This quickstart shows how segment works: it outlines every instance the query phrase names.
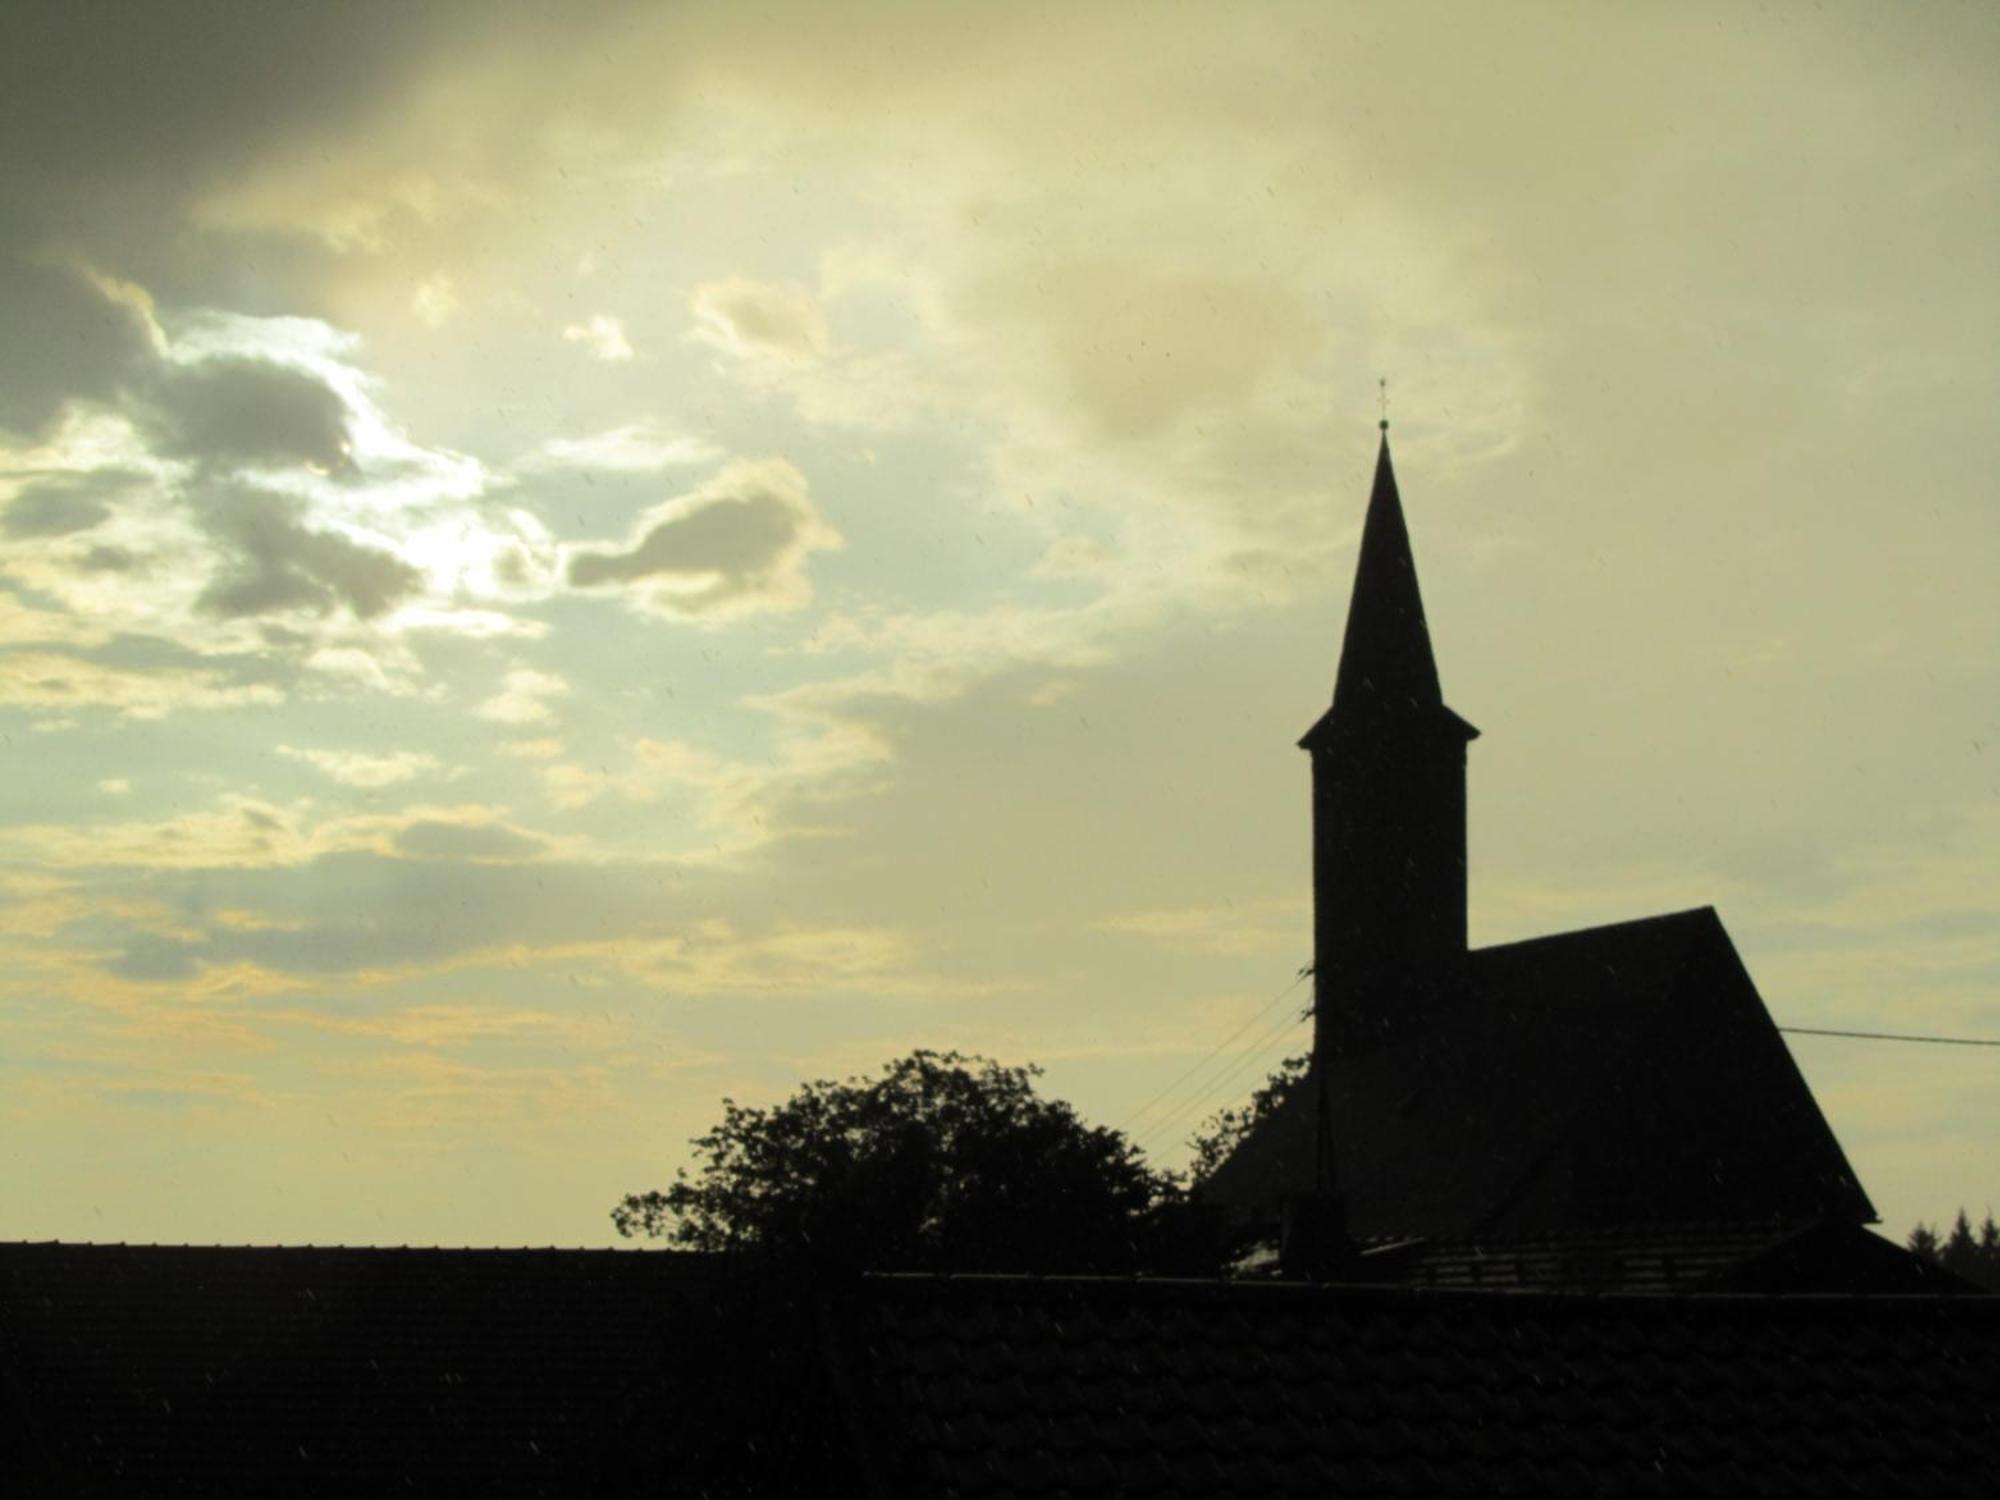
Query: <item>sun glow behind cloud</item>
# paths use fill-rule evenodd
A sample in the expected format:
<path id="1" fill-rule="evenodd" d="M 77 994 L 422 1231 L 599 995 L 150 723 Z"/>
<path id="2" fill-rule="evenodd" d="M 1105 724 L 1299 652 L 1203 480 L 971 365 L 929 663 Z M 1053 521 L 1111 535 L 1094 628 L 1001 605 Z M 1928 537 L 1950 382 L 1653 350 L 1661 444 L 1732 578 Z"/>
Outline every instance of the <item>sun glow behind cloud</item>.
<path id="1" fill-rule="evenodd" d="M 923 1042 L 1040 1060 L 1088 1116 L 1115 1121 L 1288 980 L 1306 947 L 1303 773 L 1289 744 L 1325 700 L 1383 376 L 1447 687 L 1474 721 L 1474 932 L 1490 939 L 1714 900 L 1782 1018 L 2000 1033 L 1992 778 L 1995 395 L 1993 27 L 1928 7 L 1915 22 L 1687 7 L 1644 13 L 882 5 L 862 27 L 810 8 L 602 6 L 240 15 L 171 80 L 153 67 L 163 28 L 204 24 L 166 5 L 120 33 L 51 11 L 14 52 L 0 183 L 21 206 L 0 247 L 0 704 L 17 771 L 0 800 L 0 1042 L 21 1234 L 194 1238 L 591 1240 L 616 1194 L 663 1178 L 724 1093 L 762 1099 Z M 1982 1073 L 1879 1073 L 1880 1057 L 1800 1050 L 1891 1225 L 1977 1197 L 1995 1120 Z"/>

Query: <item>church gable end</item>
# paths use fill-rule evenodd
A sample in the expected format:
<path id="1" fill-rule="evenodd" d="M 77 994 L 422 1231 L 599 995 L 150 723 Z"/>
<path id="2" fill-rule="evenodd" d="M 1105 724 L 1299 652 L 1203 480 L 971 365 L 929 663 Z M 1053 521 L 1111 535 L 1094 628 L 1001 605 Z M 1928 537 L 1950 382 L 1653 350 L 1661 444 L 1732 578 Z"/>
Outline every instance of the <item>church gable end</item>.
<path id="1" fill-rule="evenodd" d="M 1872 1221 L 1873 1210 L 1712 909 L 1667 919 L 1677 950 L 1667 963 L 1667 985 L 1630 1046 L 1603 1049 L 1586 1088 L 1538 1161 L 1479 1228 L 1488 1233 L 1535 1234 L 1565 1229 L 1718 1223 L 1792 1224 Z M 1636 983 L 1644 976 L 1626 964 L 1623 971 Z M 1535 1089 L 1545 1077 L 1530 1076 L 1522 1086 Z"/>

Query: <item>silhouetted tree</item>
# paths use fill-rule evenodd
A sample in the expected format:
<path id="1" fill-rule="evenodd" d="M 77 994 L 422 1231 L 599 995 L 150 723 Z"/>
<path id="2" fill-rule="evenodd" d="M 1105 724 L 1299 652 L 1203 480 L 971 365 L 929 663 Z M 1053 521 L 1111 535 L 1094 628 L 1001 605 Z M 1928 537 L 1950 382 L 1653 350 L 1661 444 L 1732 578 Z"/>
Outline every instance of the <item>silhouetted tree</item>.
<path id="1" fill-rule="evenodd" d="M 2000 1291 L 2000 1229 L 1990 1209 L 1975 1235 L 1966 1211 L 1961 1207 L 1948 1235 L 1941 1237 L 1935 1227 L 1919 1222 L 1911 1232 L 1906 1242 L 1909 1249 L 1919 1257 L 1991 1290 Z"/>
<path id="2" fill-rule="evenodd" d="M 693 1142 L 700 1164 L 665 1190 L 628 1195 L 611 1213 L 620 1234 L 659 1237 L 691 1250 L 760 1253 L 825 1267 L 1029 1272 L 1191 1269 L 1188 1222 L 1176 1179 L 1153 1171 L 1119 1131 L 1085 1125 L 1068 1105 L 1035 1094 L 1036 1067 L 1007 1067 L 979 1057 L 920 1050 L 887 1065 L 878 1077 L 810 1083 L 775 1108 L 748 1107 L 725 1098 L 721 1123 Z"/>
<path id="3" fill-rule="evenodd" d="M 1941 1255 L 1942 1265 L 1956 1274 L 1972 1279 L 1977 1269 L 1978 1247 L 1973 1235 L 1967 1213 L 1962 1207 L 1958 1212 L 1949 1236 L 1944 1243 Z"/>
<path id="4" fill-rule="evenodd" d="M 1231 1155 L 1262 1121 L 1279 1110 L 1305 1078 L 1311 1057 L 1303 1053 L 1283 1060 L 1244 1106 L 1220 1110 L 1193 1136 L 1194 1158 L 1189 1168 L 1192 1179 L 1198 1183 Z"/>

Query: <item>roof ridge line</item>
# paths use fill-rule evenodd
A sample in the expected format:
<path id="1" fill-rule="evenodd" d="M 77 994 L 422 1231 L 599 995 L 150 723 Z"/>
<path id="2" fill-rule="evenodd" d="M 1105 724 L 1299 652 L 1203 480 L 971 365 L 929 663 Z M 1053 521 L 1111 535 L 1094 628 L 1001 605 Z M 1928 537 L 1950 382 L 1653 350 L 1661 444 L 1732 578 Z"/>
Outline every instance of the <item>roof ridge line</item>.
<path id="1" fill-rule="evenodd" d="M 1595 924 L 1590 926 L 1514 939 L 1469 949 L 1468 958 L 1538 943 L 1548 943 L 1648 925 L 1664 925 L 1711 916 L 1720 924 L 1719 912 L 1712 903 L 1697 906 Z"/>

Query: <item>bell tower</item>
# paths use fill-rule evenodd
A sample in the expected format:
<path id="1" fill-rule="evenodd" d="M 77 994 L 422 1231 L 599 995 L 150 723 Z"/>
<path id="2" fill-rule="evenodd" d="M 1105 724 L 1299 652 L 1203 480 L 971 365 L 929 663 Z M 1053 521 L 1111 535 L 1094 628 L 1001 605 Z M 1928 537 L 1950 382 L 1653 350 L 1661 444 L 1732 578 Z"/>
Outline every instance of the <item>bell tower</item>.
<path id="1" fill-rule="evenodd" d="M 1321 1066 L 1338 1049 L 1362 1048 L 1391 1032 L 1427 991 L 1452 980 L 1462 967 L 1467 945 L 1466 750 L 1478 733 L 1443 702 L 1384 420 L 1332 704 L 1298 744 L 1310 754 L 1312 783 L 1315 998 L 1314 1063 Z"/>

